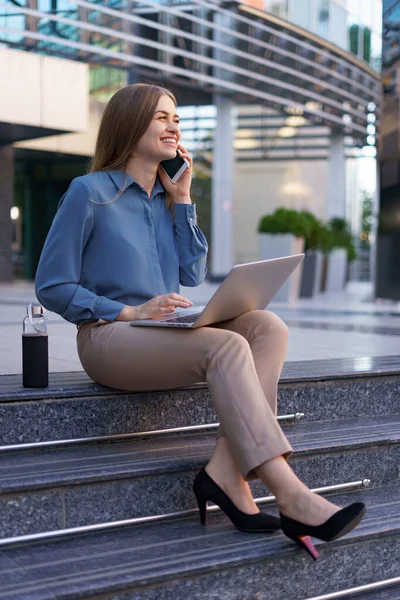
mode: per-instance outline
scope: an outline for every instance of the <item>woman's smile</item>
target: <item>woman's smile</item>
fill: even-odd
[[[161,138],[161,140],[164,144],[174,148],[175,150],[176,148],[178,143],[176,138],[171,136],[167,137]]]

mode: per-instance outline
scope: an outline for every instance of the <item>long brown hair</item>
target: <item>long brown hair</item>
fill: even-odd
[[[89,168],[90,173],[107,170],[124,170],[134,148],[149,126],[152,120],[160,98],[164,95],[169,96],[177,106],[176,97],[167,89],[156,85],[141,83],[136,83],[122,88],[112,96],[107,104],[102,117],[98,133],[94,155]],[[167,197],[167,205],[172,206],[171,199]],[[123,186],[117,197],[125,190]]]

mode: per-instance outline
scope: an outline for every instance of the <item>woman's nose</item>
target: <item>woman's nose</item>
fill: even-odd
[[[179,125],[177,123],[173,122],[171,122],[170,124],[169,122],[168,129],[169,131],[178,134],[180,130],[179,129]]]

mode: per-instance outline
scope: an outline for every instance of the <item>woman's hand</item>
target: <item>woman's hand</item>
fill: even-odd
[[[164,171],[159,166],[158,175],[165,190],[171,197],[174,203],[180,203],[191,204],[190,190],[192,179],[192,171],[193,161],[191,156],[182,145],[178,144],[178,152],[181,158],[185,159],[189,162],[190,166],[178,182],[174,184],[171,181]]]
[[[189,308],[193,303],[186,298],[176,293],[168,294],[157,296],[142,305],[136,306],[125,306],[116,320],[125,321],[132,321],[142,319],[157,319],[174,312],[176,307]]]

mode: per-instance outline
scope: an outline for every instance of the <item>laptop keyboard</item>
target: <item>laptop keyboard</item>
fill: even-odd
[[[185,315],[178,317],[167,319],[165,320],[169,323],[194,323],[197,319],[201,313],[200,312],[198,313],[193,313],[189,315]]]

